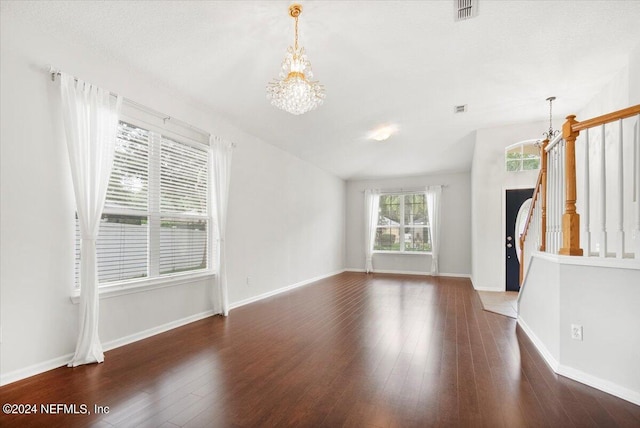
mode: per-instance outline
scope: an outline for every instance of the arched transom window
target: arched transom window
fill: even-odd
[[[528,170],[536,170],[540,168],[540,149],[537,144],[537,140],[528,140],[509,145],[505,150],[505,168],[507,172],[514,172]]]

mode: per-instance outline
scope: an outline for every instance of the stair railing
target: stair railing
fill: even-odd
[[[545,211],[544,202],[545,198],[543,197],[544,189],[542,184],[543,178],[544,160],[542,160],[542,167],[537,180],[532,198],[532,201],[523,231],[519,238],[520,254],[520,283],[521,285],[526,272],[525,267],[525,255],[529,255],[538,250],[544,251],[544,244],[543,240],[545,236],[544,229],[546,220],[544,217]],[[543,144],[549,143],[546,139]],[[531,239],[525,239],[528,235]]]
[[[521,284],[528,267],[528,261],[535,250],[561,255],[640,260],[640,104],[628,108],[579,122],[574,115],[568,116],[562,128],[562,133],[551,141],[545,140],[541,148],[541,168],[524,231],[520,237],[521,259]],[[580,183],[577,179],[576,148],[581,153]],[[635,244],[629,252],[627,242],[630,235],[635,236]],[[629,167],[633,179],[625,181],[625,172]]]

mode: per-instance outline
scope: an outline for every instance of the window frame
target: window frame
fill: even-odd
[[[372,242],[373,248],[372,254],[412,255],[431,255],[433,246],[431,241],[430,224],[430,219],[427,206],[426,205],[426,191],[405,191],[403,192],[382,192],[379,197],[388,196],[398,196],[400,201],[400,210],[399,217],[401,221],[397,227],[403,232],[399,234],[399,238],[400,250],[375,250],[375,240]],[[423,225],[405,225],[405,196],[418,195],[425,196],[425,209],[426,223]],[[429,228],[430,250],[426,251],[411,251],[405,249],[405,228]],[[376,230],[383,229],[389,226],[381,226],[377,224],[374,226]],[[380,210],[380,201],[377,208]],[[380,212],[377,220],[379,221]]]
[[[510,145],[504,148],[504,166],[505,172],[510,173],[517,173],[531,171],[539,171],[541,167],[541,155],[539,152],[536,156],[524,158],[525,147],[534,146],[541,140],[535,139],[531,139],[529,140],[524,140]],[[537,168],[525,169],[524,166],[524,162],[527,160],[537,160],[538,164]],[[516,159],[507,159],[509,152],[513,152],[513,150],[519,148],[520,157]],[[509,170],[507,165],[511,162],[519,162],[519,168],[516,170]]]
[[[199,149],[206,149],[207,156],[208,178],[206,198],[206,215],[194,215],[166,212],[162,212],[159,205],[156,213],[147,205],[147,211],[105,208],[102,214],[121,215],[146,217],[148,222],[147,241],[147,276],[107,282],[98,284],[98,292],[101,297],[111,297],[200,281],[204,279],[211,278],[217,274],[217,267],[212,266],[211,257],[215,242],[216,231],[211,188],[211,167],[211,147],[208,142],[209,135],[189,125],[135,103],[124,100],[121,113],[118,118],[118,123],[123,122],[141,128],[177,143],[193,146]],[[207,234],[206,239],[207,267],[203,269],[161,274],[159,269],[160,261],[159,236],[161,232],[162,222],[166,217],[175,220],[206,219]],[[151,220],[152,216],[158,216],[156,229],[158,243],[157,249],[151,246],[152,237]],[[81,283],[74,281],[71,297],[72,303],[79,303]],[[157,164],[157,183],[152,184],[157,186],[157,205],[161,204],[160,179],[160,163]],[[152,170],[149,170],[148,200],[151,205]],[[156,143],[158,150],[162,143],[159,139]],[[74,258],[74,271],[76,266],[76,258]],[[152,138],[148,140],[150,147]],[[169,119],[171,126],[167,126]],[[151,260],[154,256],[158,260]],[[152,274],[152,269],[157,271]],[[207,142],[201,141],[206,138]]]

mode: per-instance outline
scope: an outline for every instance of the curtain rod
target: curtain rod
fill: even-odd
[[[127,98],[123,96],[123,101],[132,106],[147,113],[151,114],[163,120],[164,124],[168,119],[177,125],[189,128],[206,136],[211,138],[212,134],[211,133],[200,128],[194,126],[181,120],[174,118],[166,114],[159,112]],[[61,76],[61,71],[49,65],[49,73],[50,73],[52,82],[55,82],[56,76]],[[74,76],[74,81],[78,82],[78,78]],[[232,147],[236,147],[236,143],[232,143]]]
[[[444,189],[445,188],[450,186],[447,185],[425,185],[421,187],[396,188],[398,189],[379,189],[380,194],[394,194],[413,193],[425,191],[427,187],[434,187],[438,186]],[[365,193],[365,190],[362,190],[361,193]]]

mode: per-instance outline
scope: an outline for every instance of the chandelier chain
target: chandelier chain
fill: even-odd
[[[552,121],[552,103],[557,98],[553,96],[546,99],[549,101],[549,128],[548,132],[543,133],[547,140],[552,140],[559,132],[559,130],[553,130]]]
[[[549,105],[550,103],[549,110],[549,122],[550,126],[549,127],[549,133],[550,135],[553,134],[552,121],[552,100],[550,100]]]
[[[297,51],[298,49],[298,16],[295,16],[295,35],[294,46],[294,50]]]

